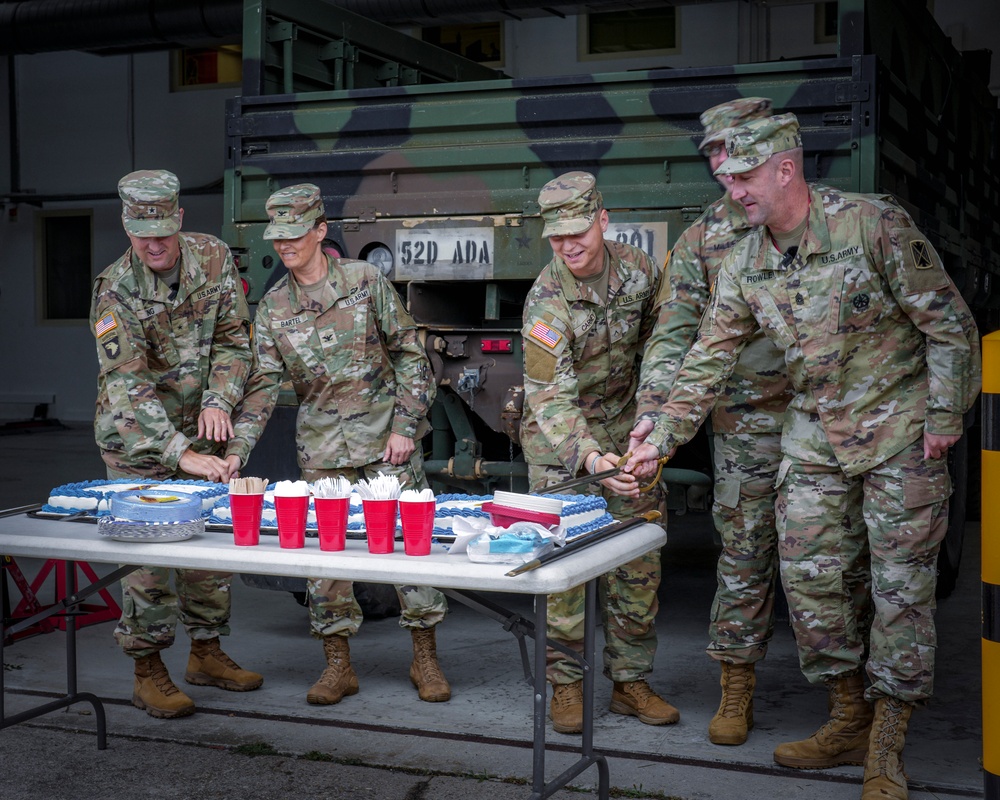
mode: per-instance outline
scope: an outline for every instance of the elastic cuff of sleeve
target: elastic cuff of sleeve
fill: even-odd
[[[961,436],[964,432],[964,415],[952,412],[936,411],[928,411],[925,423],[925,430],[930,433],[937,435],[948,436]]]
[[[202,403],[202,411],[211,408],[221,410],[227,414],[231,414],[234,407],[234,404],[215,395],[204,395]]]
[[[160,459],[162,465],[172,470],[177,470],[180,458],[192,444],[190,440],[180,432],[176,432],[170,440],[163,452]]]
[[[416,439],[417,424],[409,418],[397,416],[392,421],[391,432],[404,436],[411,439]]]
[[[667,438],[655,430],[645,439],[644,444],[649,444],[654,446],[657,450],[658,454],[662,457],[666,449],[670,449],[665,446]]]

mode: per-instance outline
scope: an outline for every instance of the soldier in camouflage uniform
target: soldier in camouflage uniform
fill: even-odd
[[[546,184],[538,197],[547,237],[555,257],[540,273],[527,297],[524,312],[524,368],[525,398],[521,440],[533,492],[575,476],[614,467],[600,456],[607,451],[624,451],[635,412],[639,357],[655,321],[654,301],[663,273],[642,250],[603,239],[609,218],[592,174],[572,171]],[[651,672],[656,643],[654,623],[660,577],[659,550],[654,550],[601,578],[601,602],[605,635],[604,674],[614,682],[611,711],[636,716],[647,725],[677,723],[680,713],[651,689],[644,677]],[[564,734],[582,731],[582,672],[578,663],[551,647],[548,652],[548,681],[554,685],[550,710],[554,729]],[[578,652],[583,648],[584,589],[580,587],[548,599],[548,637]],[[610,513],[620,520],[658,507],[658,494],[639,495],[633,476],[603,480]],[[631,495],[619,497],[612,489]]]
[[[264,233],[289,271],[262,299],[256,311],[253,339],[254,366],[226,455],[234,470],[244,464],[272,412],[286,369],[300,403],[296,434],[298,461],[305,481],[342,475],[354,482],[384,473],[397,476],[406,488],[427,488],[419,442],[429,427],[427,417],[436,388],[414,323],[391,284],[377,268],[367,262],[337,258],[323,253],[322,244],[327,228],[320,189],[310,183],[275,191],[266,204],[270,222]],[[358,691],[358,680],[350,662],[349,637],[358,631],[363,616],[349,581],[310,578],[308,585],[311,633],[323,641],[328,666],[306,697],[310,704],[333,704]],[[414,655],[409,674],[422,700],[436,702],[450,700],[450,687],[437,661],[435,627],[448,613],[444,595],[431,587],[397,586],[402,612],[399,625],[411,631]]]
[[[123,202],[123,224],[132,247],[94,281],[90,321],[96,340],[100,368],[94,433],[110,478],[229,480],[229,465],[217,455],[232,431],[231,412],[240,397],[250,364],[247,305],[227,246],[213,236],[180,232],[183,211],[178,204],[179,183],[173,174],[161,170],[133,172],[121,179],[118,189]],[[264,678],[241,668],[220,649],[218,636],[229,633],[231,574],[187,569],[175,569],[176,596],[170,589],[170,569],[144,566],[122,579],[123,613],[114,634],[125,652],[136,660],[133,704],[156,717],[173,718],[194,712],[194,702],[173,684],[159,653],[173,643],[178,614],[193,642],[185,679],[190,683],[240,691],[258,689]]]
[[[795,394],[784,421],[777,513],[782,580],[789,602],[802,671],[811,682],[829,685],[831,719],[807,740],[779,745],[773,756],[779,764],[806,769],[865,762],[863,800],[903,800],[908,796],[901,755],[912,708],[932,695],[936,635],[934,621],[937,554],[947,528],[950,483],[945,454],[963,433],[963,418],[981,387],[978,334],[970,311],[933,250],[904,211],[886,198],[811,189],[802,178],[801,140],[795,115],[788,114],[750,122],[734,130],[727,139],[728,157],[717,172],[735,176],[731,196],[743,205],[754,230],[736,245],[722,266],[696,343],[684,361],[655,429],[635,452],[628,468],[648,472],[656,459],[692,436],[733,370],[742,347],[759,327],[783,353]],[[867,664],[844,584],[844,555],[858,547],[845,539],[853,529],[842,521],[860,501],[867,527],[875,615]],[[872,686],[865,692],[862,671],[865,666]]]
[[[717,569],[718,585],[711,612],[709,656],[721,664],[722,700],[709,725],[709,740],[718,745],[744,744],[753,725],[753,694],[756,684],[755,664],[764,658],[773,633],[775,589],[778,561],[774,511],[776,496],[775,482],[781,458],[780,431],[791,393],[782,355],[761,331],[756,331],[742,352],[730,379],[722,389],[711,416],[715,476],[713,518],[722,543]],[[658,321],[644,351],[638,396],[636,444],[653,427],[651,422],[668,396],[681,362],[694,340],[720,265],[733,246],[752,229],[740,204],[730,198],[731,176],[718,176],[725,193],[677,238],[665,268],[666,276],[657,299]],[[768,98],[748,97],[717,105],[700,115],[705,134],[699,146],[713,172],[726,160],[725,139],[734,126],[772,114],[772,103]],[[851,581],[861,618],[867,619],[869,589],[867,560],[859,557]],[[860,515],[854,516],[854,524],[864,526]]]

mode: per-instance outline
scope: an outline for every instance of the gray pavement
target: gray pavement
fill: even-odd
[[[531,791],[531,690],[524,681],[516,640],[498,624],[456,603],[439,632],[439,656],[453,688],[453,700],[443,704],[420,703],[408,679],[410,640],[393,619],[367,620],[351,647],[362,690],[334,707],[309,707],[304,695],[323,667],[322,646],[309,637],[306,611],[287,594],[234,583],[233,634],[223,644],[237,661],[266,675],[263,688],[245,695],[182,684],[198,705],[198,714],[179,720],[155,720],[130,705],[132,663],[116,650],[110,621],[86,627],[79,632],[79,688],[104,700],[110,740],[106,751],[97,750],[91,706],[82,703],[0,731],[0,798],[126,798],[138,792],[165,798],[383,798],[387,800],[528,798]],[[770,755],[779,742],[809,735],[825,718],[825,691],[806,684],[798,671],[790,629],[780,623],[766,661],[758,669],[755,730],[742,748],[716,747],[707,742],[706,726],[718,702],[718,672],[702,650],[714,582],[715,549],[706,513],[670,518],[658,627],[661,642],[651,683],[682,710],[679,725],[653,728],[607,711],[610,683],[599,678],[595,744],[609,756],[613,797],[703,799],[841,800],[860,796],[860,767],[800,773],[775,766]],[[939,608],[938,674],[935,701],[913,716],[905,755],[913,800],[982,796],[978,528],[970,524],[960,589]],[[51,485],[103,475],[88,426],[66,431],[0,436],[0,509],[44,500]],[[64,634],[55,632],[17,641],[4,652],[6,714],[11,715],[57,696],[65,684]],[[550,778],[571,762],[574,737],[550,733],[547,765]],[[591,768],[554,796],[562,799],[594,792],[597,771]],[[185,634],[164,659],[180,682],[188,649]],[[493,598],[527,613],[523,598],[501,595]],[[41,562],[18,562],[32,576]],[[97,534],[90,526],[80,525],[80,535]]]

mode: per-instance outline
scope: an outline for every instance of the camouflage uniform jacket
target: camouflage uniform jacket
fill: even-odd
[[[181,455],[191,446],[196,452],[211,453],[219,448],[213,443],[196,439],[198,418],[204,408],[218,408],[230,413],[241,396],[250,365],[247,304],[227,245],[211,235],[181,232],[179,290],[172,301],[169,288],[138,260],[131,249],[94,280],[90,323],[96,337],[100,367],[95,425],[96,439],[106,463],[118,470],[127,470],[152,477],[167,477],[175,472]]]
[[[735,245],[751,229],[741,205],[732,201],[727,192],[680,235],[671,252],[665,270],[667,274],[657,299],[658,321],[644,351],[637,403],[638,417],[654,417],[666,400],[683,358],[694,340],[721,263]],[[713,429],[718,432],[735,433],[779,432],[791,394],[782,354],[761,332],[754,333],[744,350],[712,413]]]
[[[788,417],[817,415],[841,468],[851,477],[872,468],[918,439],[925,429],[940,436],[963,433],[963,415],[971,406],[982,384],[978,335],[972,315],[936,253],[903,210],[883,198],[813,189],[807,230],[797,254],[787,266],[761,226],[740,242],[723,264],[698,339],[681,368],[669,400],[647,441],[665,453],[694,434],[735,364],[741,347],[759,325],[783,353],[795,394]],[[783,448],[794,447],[786,418]]]
[[[635,396],[639,374],[639,358],[655,322],[654,304],[664,273],[643,251],[629,245],[605,240],[605,260],[610,265],[607,302],[601,300],[590,286],[577,280],[561,260],[555,257],[540,273],[528,295],[524,308],[525,398],[521,442],[527,464],[563,466],[573,474],[581,472],[588,452],[623,452],[635,415]]]
[[[296,429],[299,467],[312,470],[362,466],[381,460],[390,432],[418,440],[429,428],[427,416],[436,391],[428,359],[419,340],[416,326],[393,287],[376,268],[366,262],[328,257],[328,280],[317,299],[312,299],[286,274],[261,300],[255,316],[253,341],[254,367],[227,454],[238,454],[244,464],[274,407],[286,367],[300,404]]]

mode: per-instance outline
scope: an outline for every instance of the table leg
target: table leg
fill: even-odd
[[[139,567],[132,565],[123,566],[101,579],[79,590],[72,587],[75,576],[75,562],[67,560],[65,564],[67,596],[60,601],[11,626],[5,627],[4,621],[0,618],[0,729],[12,726],[20,722],[35,718],[61,708],[66,708],[78,702],[89,702],[94,708],[97,726],[98,750],[106,749],[106,717],[101,700],[91,693],[82,693],[77,690],[76,626],[73,609],[90,596],[102,590]],[[2,665],[4,650],[4,641],[8,634],[16,633],[35,624],[39,621],[66,611],[66,671],[67,679],[66,696],[12,716],[6,716],[4,706],[4,681]]]

